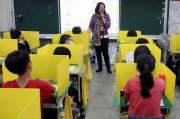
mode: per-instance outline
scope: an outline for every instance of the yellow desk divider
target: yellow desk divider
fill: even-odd
[[[118,40],[122,38],[127,37],[128,30],[122,30],[118,31]],[[136,29],[137,37],[141,37],[141,33],[142,35],[141,31],[137,30]]]
[[[119,44],[119,50],[118,55],[119,53],[120,62],[125,61],[126,61],[126,52],[134,52],[135,50],[138,46],[143,45],[141,44]],[[153,56],[155,57],[156,63],[160,63],[161,61],[161,51],[156,45],[152,44],[145,44],[150,50]]]
[[[180,34],[176,35],[171,35],[170,45],[170,49],[172,53],[180,53]]]
[[[0,114],[0,119],[41,119],[41,115],[40,98],[40,93],[39,89],[32,89],[8,88],[1,88],[0,91]]]
[[[151,38],[147,37],[122,37],[118,39],[117,42],[118,43],[122,43],[123,41],[123,44],[136,44],[136,41],[140,38],[144,38],[148,40],[149,44],[153,44],[153,40]]]
[[[83,46],[83,53],[85,54],[89,53],[90,45],[90,41],[89,37],[85,34],[71,34],[71,37],[75,45],[76,44],[82,44]],[[53,36],[52,39],[52,43],[55,44],[59,44],[60,38],[62,34],[57,34]]]
[[[40,46],[39,33],[38,31],[21,31],[21,33],[22,33],[29,44],[30,45],[30,49],[36,48]],[[10,32],[4,32],[3,34],[3,38],[11,39]]]
[[[54,81],[52,82],[57,82],[58,88],[58,96],[60,96],[67,88],[70,82],[69,79],[69,60],[68,56],[64,56],[46,55],[30,55],[30,57],[32,64],[32,74],[31,72],[32,79],[51,79]],[[3,76],[3,81],[5,82],[11,80],[13,80],[17,78],[17,75],[13,74],[7,70],[4,64],[4,62],[2,66]]]
[[[38,54],[47,55],[53,55],[53,53],[56,48],[56,47],[61,46],[65,47],[69,49],[71,53],[71,59],[69,60],[69,64],[78,65],[79,72],[83,65],[83,46],[81,45],[75,44],[71,45],[73,44],[48,44],[43,47],[38,49]]]
[[[83,53],[85,54],[89,54],[90,44],[89,37],[85,34],[72,34],[71,36],[74,43],[75,44],[82,44],[83,46]]]
[[[62,34],[55,34],[52,38],[52,44],[59,44],[60,38]]]
[[[0,39],[0,57],[6,57],[9,53],[13,51],[18,50],[17,40],[7,39]]]
[[[65,34],[72,35],[72,33],[73,35],[72,30],[66,30],[66,32],[65,30],[63,34]]]
[[[129,79],[135,77],[136,75],[136,64],[134,63],[129,64],[125,63],[117,63],[115,64],[116,66],[116,74],[115,87],[116,95],[118,98],[118,102],[120,105],[120,94],[121,88],[122,90]],[[160,73],[164,73],[165,75],[165,95],[170,103],[171,103],[172,107],[174,104],[175,82],[175,74],[163,64],[157,63],[156,62],[155,71],[153,72],[153,76],[157,78],[157,76],[158,78]]]

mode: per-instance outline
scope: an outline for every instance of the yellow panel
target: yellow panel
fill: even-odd
[[[175,87],[175,81],[176,77],[174,73],[170,70],[168,70],[170,69],[163,64],[162,65],[162,71],[165,75],[165,94],[172,105],[174,105],[174,101]]]
[[[89,52],[90,44],[89,46],[90,43],[88,38],[86,34],[72,34],[71,36],[74,43],[75,44],[82,44],[83,46],[83,50],[84,54],[90,53]]]
[[[88,84],[89,84],[88,80],[85,76],[81,77],[83,78],[82,81],[82,93],[83,105],[86,106],[87,106],[88,103],[89,93],[88,87],[89,89]]]
[[[125,85],[129,79],[136,76],[136,64],[134,63],[129,64],[125,63],[117,63],[115,64],[116,70],[116,75],[115,84],[116,96],[117,94],[119,105],[120,103],[120,90],[124,88]],[[153,76],[158,78],[160,73],[164,73],[165,75],[165,94],[170,102],[171,102],[172,106],[174,103],[174,99],[175,77],[174,73],[170,71],[171,70],[167,68],[164,64],[156,63],[155,70],[154,72],[153,70]]]
[[[68,86],[70,82],[69,79],[70,79],[69,74],[69,58],[70,57],[66,56],[67,57],[62,60],[61,61],[57,66],[57,76],[58,90],[58,96],[59,96],[65,91]],[[63,57],[65,57],[64,55]]]
[[[0,115],[0,119],[41,119],[40,98],[40,93],[39,89],[32,89],[8,88],[1,88],[0,91],[0,110],[1,114]]]
[[[119,31],[118,32],[118,40],[119,42],[121,38],[127,37],[128,30],[121,30]],[[136,30],[137,36],[137,37],[141,37],[141,31]]]
[[[53,54],[54,51],[56,47],[61,46],[68,48],[70,50],[71,54],[70,64],[77,64],[80,70],[83,65],[83,52],[82,48],[83,50],[82,46],[83,47],[82,45],[74,44],[75,45],[69,44],[49,44],[43,47],[38,49],[38,54],[46,54],[50,55],[48,54]]]
[[[31,72],[32,79],[52,79],[53,81],[58,83],[58,95],[59,97],[61,93],[64,92],[67,87],[69,83],[69,60],[68,56],[64,56],[46,55],[30,55],[31,60],[32,64],[32,74]],[[18,76],[12,73],[10,73],[5,67],[3,62],[3,68],[2,66],[3,74],[3,80],[4,82],[16,79],[17,77]]]
[[[126,52],[134,52],[136,48],[137,47],[143,44],[119,44],[119,55],[121,62],[126,60]],[[146,45],[150,50],[153,56],[154,56],[157,63],[160,63],[161,57],[161,51],[156,45],[152,44],[146,44]]]
[[[4,32],[3,34],[3,38],[7,39],[11,39],[10,32]]]
[[[32,49],[40,46],[39,36],[39,32],[37,31],[21,31],[25,38],[29,44],[30,45],[30,49]],[[6,38],[11,39],[10,32],[4,32],[3,34],[3,38]]]
[[[75,45],[76,44],[82,44],[83,46],[83,50],[84,54],[89,53],[90,45],[90,37],[86,35],[88,34],[69,34],[71,37]],[[57,34],[53,36],[52,39],[52,43],[55,44],[59,44],[60,38],[62,34]]]
[[[9,53],[13,51],[18,50],[17,41],[18,40],[6,39],[0,39],[0,57],[6,57]]]
[[[142,36],[138,38],[144,38],[148,40],[149,44],[153,44],[153,39],[148,37],[144,37]]]
[[[38,31],[21,31],[25,38],[29,44],[30,45],[30,49],[32,49],[40,46],[39,33]]]
[[[170,46],[171,51],[177,53],[175,52],[180,52],[180,34],[176,35],[171,35]]]
[[[52,43],[55,44],[59,44],[60,38],[62,34],[57,34],[53,36],[52,39]]]

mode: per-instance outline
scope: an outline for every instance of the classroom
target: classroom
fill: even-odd
[[[179,119],[180,108],[180,0],[0,0],[0,119]]]

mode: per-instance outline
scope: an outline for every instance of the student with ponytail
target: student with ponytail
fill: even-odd
[[[160,109],[160,103],[161,99],[164,94],[165,86],[164,81],[157,78],[153,78],[152,72],[155,68],[155,60],[152,54],[142,54],[137,56],[137,70],[139,73],[140,74],[131,79],[129,79],[124,89],[124,92],[125,100],[130,102],[128,112],[128,119],[162,119],[162,115]]]

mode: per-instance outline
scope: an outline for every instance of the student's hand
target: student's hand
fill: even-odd
[[[20,36],[20,40],[21,39],[24,41],[26,41],[23,34],[21,34]]]

